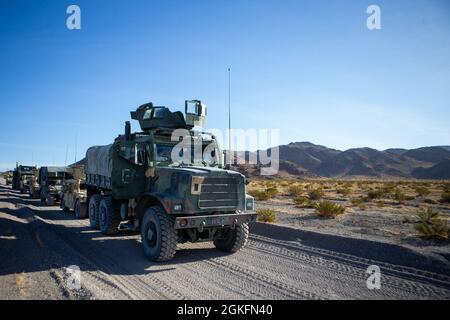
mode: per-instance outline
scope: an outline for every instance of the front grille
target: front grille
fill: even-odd
[[[237,180],[233,178],[227,177],[206,177],[201,186],[199,201],[199,206],[201,209],[206,208],[236,208],[238,205],[238,189]]]

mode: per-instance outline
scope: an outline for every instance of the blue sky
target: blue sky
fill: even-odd
[[[280,128],[280,142],[307,141],[340,149],[367,146],[379,149],[394,147],[412,148],[421,146],[450,144],[450,2],[434,0],[383,1],[347,0],[276,1],[261,0],[112,1],[0,0],[0,171],[16,163],[63,164],[75,159],[75,140],[78,144],[77,159],[82,158],[87,147],[111,142],[123,129],[124,120],[129,120],[129,111],[146,101],[181,109],[184,99],[200,98],[209,106],[208,128],[227,128],[227,67],[232,66],[233,128]],[[369,31],[366,26],[367,7],[373,3],[381,6],[382,30]],[[81,7],[81,30],[67,30],[66,25],[66,9],[72,3]]]

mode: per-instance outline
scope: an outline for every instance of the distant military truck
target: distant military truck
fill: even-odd
[[[118,136],[112,145],[91,147],[86,152],[86,176],[88,211],[91,226],[100,229],[103,234],[113,234],[122,229],[140,230],[144,253],[152,261],[166,261],[174,257],[178,242],[212,241],[219,250],[232,253],[238,251],[246,244],[249,234],[248,223],[256,220],[253,198],[246,194],[246,178],[238,172],[223,169],[222,153],[214,135],[207,133],[193,130],[194,125],[202,123],[206,115],[206,108],[199,100],[185,101],[185,118],[181,112],[171,112],[167,107],[154,107],[151,103],[140,106],[135,112],[131,112],[132,119],[138,120],[143,132],[131,133],[129,121],[125,125],[125,133]],[[179,141],[171,138],[177,129],[181,129],[187,135],[185,138],[199,147],[201,155],[194,158],[195,148],[191,146],[177,153],[186,160],[175,159],[171,156]],[[196,108],[194,113],[188,111],[188,106]]]
[[[63,184],[62,190],[61,207],[65,212],[72,210],[75,212],[75,216],[79,219],[83,219],[87,217],[87,206],[86,202],[87,196],[86,192],[85,175],[84,166],[75,166],[69,168],[69,172],[73,175],[73,179],[67,179]]]
[[[13,173],[12,187],[14,190],[18,190],[22,193],[28,193],[29,191],[29,177],[36,174],[36,172],[37,168],[35,166],[31,166],[17,165]]]
[[[12,172],[8,172],[4,174],[4,176],[5,182],[7,186],[12,184],[13,173]]]
[[[33,175],[28,176],[27,179],[28,188],[28,192],[31,198],[35,199],[39,199],[40,197],[40,189],[38,179],[38,170],[36,169],[37,170],[33,170]]]
[[[60,201],[62,194],[62,187],[65,180],[74,179],[68,167],[41,167],[39,170],[39,188],[41,201],[45,204],[51,206],[55,205],[56,203]]]

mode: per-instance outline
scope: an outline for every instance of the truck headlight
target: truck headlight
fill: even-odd
[[[199,195],[201,191],[201,185],[203,182],[205,178],[200,176],[192,176],[191,187],[191,194],[195,195]]]
[[[175,204],[173,208],[174,211],[179,211],[177,212],[182,211],[182,205],[180,204]]]
[[[247,197],[245,203],[246,210],[247,210],[251,211],[254,210],[254,199],[251,197]]]

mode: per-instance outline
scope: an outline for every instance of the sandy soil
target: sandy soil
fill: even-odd
[[[115,236],[104,236],[99,231],[91,229],[87,220],[77,220],[72,213],[63,212],[59,208],[43,206],[38,202],[0,185],[0,284],[0,299],[7,299],[350,299],[450,299],[450,267],[447,262],[436,257],[424,255],[403,247],[384,243],[259,223],[252,225],[250,239],[246,248],[236,254],[228,255],[219,252],[209,243],[179,245],[176,256],[172,261],[164,263],[152,263],[143,256],[138,233],[123,232]],[[368,275],[366,271],[369,265],[379,265],[382,271],[381,290],[369,290],[366,285]],[[81,286],[76,289],[70,288],[67,281],[70,276],[67,267],[77,265],[81,270]]]

